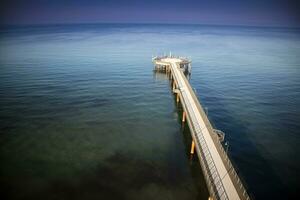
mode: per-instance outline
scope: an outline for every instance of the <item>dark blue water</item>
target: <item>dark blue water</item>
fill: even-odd
[[[178,118],[178,112],[166,76],[159,74],[154,74],[150,56],[160,53],[171,51],[175,54],[192,57],[192,72],[191,83],[215,127],[224,131],[229,145],[229,153],[240,175],[244,180],[249,191],[256,199],[286,199],[296,195],[300,188],[299,180],[300,162],[298,158],[300,151],[300,32],[296,29],[209,26],[156,25],[71,25],[2,27],[0,34],[0,175],[1,195],[9,199],[207,199],[207,192],[197,159],[190,160],[189,151],[190,140],[188,130],[181,127]]]

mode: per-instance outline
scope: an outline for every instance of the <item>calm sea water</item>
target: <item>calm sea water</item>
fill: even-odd
[[[178,55],[192,57],[192,75],[190,81],[215,127],[224,131],[229,145],[229,153],[240,175],[244,180],[250,193],[257,199],[274,199],[289,198],[296,195],[299,190],[300,152],[300,30],[294,29],[239,27],[162,25],[110,25],[74,25],[2,27],[0,35],[0,177],[1,195],[9,199],[207,199],[207,191],[197,159],[190,160],[189,151],[190,139],[188,129],[180,125],[178,115],[180,115],[174,101],[168,79],[162,74],[154,74],[150,56],[171,51]]]

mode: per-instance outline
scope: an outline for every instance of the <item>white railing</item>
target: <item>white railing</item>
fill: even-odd
[[[182,97],[182,102],[185,106],[187,110],[187,116],[189,119],[191,128],[195,134],[195,138],[197,143],[201,148],[202,151],[196,152],[200,155],[199,159],[202,166],[209,190],[214,199],[228,199],[228,195],[227,195],[223,185],[222,180],[217,170],[209,149],[207,144],[203,136],[201,127],[200,127],[194,111],[192,106],[189,101],[186,101],[187,97],[184,90],[180,89]],[[237,190],[240,197],[248,200],[250,199],[232,164],[219,139],[216,140],[216,134],[213,136],[211,132],[214,130],[202,109],[199,108],[200,114],[203,118],[205,124],[205,128],[207,128],[209,133],[211,136],[224,163],[227,173],[225,176],[228,174],[236,187]],[[171,67],[172,74],[177,78],[174,78],[178,80],[177,74],[176,74]],[[192,90],[191,92],[191,88],[188,84],[188,89],[191,94],[195,96]],[[179,89],[183,87],[180,82],[177,81]]]
[[[228,197],[226,193],[220,176],[218,172],[210,151],[208,146],[203,136],[201,127],[200,127],[194,111],[192,106],[189,101],[185,101],[189,98],[186,95],[186,91],[180,89],[181,93],[183,102],[185,105],[189,119],[191,123],[190,123],[192,127],[191,127],[195,134],[195,139],[199,147],[200,145],[201,149],[202,150],[197,153],[201,155],[200,157],[199,155],[199,159],[201,163],[209,190],[211,195],[214,199],[224,199],[224,200],[228,199]],[[179,88],[183,88],[182,87],[181,83],[178,82],[178,83]],[[178,81],[177,75],[174,71],[173,73],[174,75],[177,79]]]
[[[201,166],[203,170],[206,182],[211,196],[215,199],[228,199],[228,195],[227,195],[222,182],[223,178],[228,175],[232,181],[235,188],[239,195],[240,199],[250,200],[249,196],[233,166],[218,137],[214,132],[214,130],[205,113],[202,108],[198,98],[197,97],[186,79],[180,70],[178,70],[179,76],[183,76],[183,80],[185,83],[187,91],[185,91],[181,82],[178,82],[179,78],[177,73],[175,73],[173,67],[171,67],[172,74],[175,76],[174,80],[177,80],[178,87],[182,96],[182,104],[186,107],[187,113],[188,122],[193,134],[198,147],[202,148],[200,149],[196,148],[199,158]],[[221,178],[218,172],[210,151],[208,146],[203,136],[201,128],[199,124],[192,105],[191,104],[186,95],[186,92],[190,93],[195,102],[195,106],[197,107],[197,112],[199,112],[201,117],[202,118],[207,129],[215,145],[220,156],[227,171],[227,173]],[[164,58],[170,58],[170,56],[157,56],[153,57],[153,61],[160,61]],[[188,59],[187,58],[172,56],[172,58]],[[175,63],[175,70],[177,66]]]
[[[191,59],[187,57],[173,55],[169,56],[170,55],[164,55],[160,56],[156,56],[152,57],[152,61],[156,60],[160,60],[166,58],[177,58],[182,60],[185,61],[191,62]]]

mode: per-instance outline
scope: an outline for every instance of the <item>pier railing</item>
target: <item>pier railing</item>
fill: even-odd
[[[203,135],[202,130],[198,123],[190,123],[190,126],[193,130],[196,136],[194,139],[196,142],[202,149],[200,150],[197,149],[197,153],[204,159],[199,159],[201,163],[204,173],[204,175],[207,181],[208,188],[214,200],[215,199],[224,199],[224,200],[228,199],[228,197],[225,191],[224,186],[222,182],[222,180],[217,170],[216,165],[212,157],[211,153]],[[193,121],[197,121],[194,111],[190,112],[188,112],[188,116],[189,120]],[[191,106],[189,102],[184,100],[184,98],[182,98],[186,106],[193,110]]]
[[[166,58],[174,58],[181,59],[183,61],[187,61],[191,62],[191,59],[187,57],[182,56],[170,55],[172,56],[164,55],[162,56],[156,56],[152,57],[152,61],[156,60],[160,60]]]
[[[206,128],[207,126],[208,131],[211,136],[216,147],[227,170],[230,177],[233,183],[236,188],[240,198],[248,200],[250,199],[246,190],[236,171],[222,145],[218,137],[214,132],[214,130],[203,109],[198,98],[197,97],[194,92],[190,85],[186,79],[187,78],[183,78],[187,85],[188,89],[196,103],[196,105],[202,118],[204,121]],[[221,178],[224,178],[227,174],[226,175]],[[184,76],[183,73],[182,76]]]
[[[183,97],[181,98],[182,102],[182,104],[186,107],[187,113],[188,122],[192,131],[195,135],[194,139],[196,142],[202,149],[200,150],[196,148],[198,155],[200,155],[202,159],[199,159],[201,165],[204,173],[205,178],[210,194],[213,198],[214,199],[222,199],[227,200],[228,198],[227,194],[226,194],[222,180],[217,170],[216,165],[212,157],[211,153],[207,144],[203,136],[202,130],[199,124],[195,115],[195,112],[189,101],[184,100],[189,98],[187,98],[186,95],[186,91],[181,91],[181,95],[186,97]],[[174,76],[177,74],[173,72]]]
[[[210,194],[213,199],[228,199],[231,194],[227,194],[225,188],[223,184],[223,179],[227,176],[231,181],[240,199],[246,200],[250,199],[246,190],[231,162],[220,141],[219,135],[215,133],[215,129],[213,128],[196,95],[194,91],[191,87],[182,70],[178,70],[179,74],[176,73],[177,69],[180,69],[180,64],[184,62],[190,62],[190,59],[182,57],[176,56],[162,56],[158,57],[153,57],[152,61],[160,65],[162,65],[167,69],[168,64],[174,78],[174,82],[176,80],[179,92],[183,107],[185,108],[188,120],[187,121],[191,130],[192,136],[193,137],[197,147],[196,149],[203,172]],[[206,128],[219,155],[226,170],[226,172],[221,178],[217,168],[221,167],[216,165],[203,133]],[[175,58],[180,59],[180,63],[175,63],[176,61],[171,63],[162,61],[166,58]],[[195,114],[197,111],[200,115],[200,116],[204,123],[203,130],[201,128],[196,115]],[[193,107],[188,99],[187,93],[191,93],[190,94],[195,104]],[[180,80],[177,76],[182,76],[182,80],[184,81],[186,88],[182,87]]]

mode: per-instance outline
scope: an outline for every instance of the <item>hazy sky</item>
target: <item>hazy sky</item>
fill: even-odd
[[[61,23],[76,23],[119,22],[124,23],[128,22],[133,23],[189,23],[212,24],[226,24],[233,25],[237,24],[246,25],[288,26],[300,26],[300,4],[295,0],[97,0],[17,0],[1,0],[0,11],[0,23],[5,24],[38,24]]]

